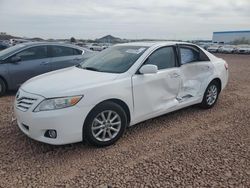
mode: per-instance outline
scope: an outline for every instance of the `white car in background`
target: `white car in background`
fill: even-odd
[[[15,106],[15,112],[19,128],[28,136],[36,140],[46,143],[57,145],[78,142],[85,140],[89,143],[96,146],[107,146],[112,144],[118,140],[123,134],[127,126],[131,126],[143,121],[180,109],[196,104],[200,104],[203,108],[210,108],[214,106],[218,98],[220,93],[226,86],[228,79],[228,65],[223,59],[218,58],[201,48],[195,45],[187,43],[165,42],[143,43],[135,43],[119,44],[99,53],[78,66],[60,70],[42,75],[34,78],[23,84],[16,95]]]
[[[218,45],[211,45],[213,46],[209,46],[207,49],[207,51],[211,52],[212,53],[218,53],[220,48],[222,47]]]
[[[226,45],[222,46],[221,48],[219,48],[218,52],[223,53],[235,53],[236,51],[236,46],[230,45]]]
[[[239,45],[238,47],[237,45],[236,53],[243,54],[250,54],[250,45]]]
[[[94,43],[95,44],[91,44],[90,46],[87,47],[91,50],[94,51],[101,51],[105,49],[106,48],[98,44]]]

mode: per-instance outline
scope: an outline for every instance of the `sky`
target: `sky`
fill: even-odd
[[[0,32],[6,32],[13,35],[25,37],[41,37],[45,39],[52,38],[67,38],[74,37],[78,39],[96,39],[108,34],[121,38],[134,39],[141,39],[145,38],[156,39],[178,39],[182,40],[205,39],[212,39],[212,31],[243,30],[250,30],[250,0],[0,0]]]

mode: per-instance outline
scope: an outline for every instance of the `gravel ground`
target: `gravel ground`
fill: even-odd
[[[63,146],[52,146],[33,141],[20,132],[15,122],[11,122],[13,113],[11,106],[14,98],[13,94],[5,97],[0,98],[0,187],[250,187],[250,85],[250,56],[244,55],[218,55],[228,61],[230,68],[230,80],[228,86],[221,94],[217,104],[213,109],[203,110],[195,106],[188,108],[141,123],[127,130],[126,134],[113,146],[97,149],[81,143]]]

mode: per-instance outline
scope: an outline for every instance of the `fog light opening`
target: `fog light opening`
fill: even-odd
[[[48,130],[46,131],[44,136],[46,137],[55,139],[57,137],[57,133],[56,130]]]

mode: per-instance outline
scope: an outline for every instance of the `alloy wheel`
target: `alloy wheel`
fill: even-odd
[[[115,138],[119,132],[120,131],[122,122],[121,123],[121,118],[117,112],[111,110],[107,110],[98,114],[94,119],[91,126],[92,134],[98,141],[106,142],[111,140]]]
[[[211,106],[212,105],[214,104],[217,98],[218,93],[217,86],[215,85],[211,85],[208,89],[206,97],[207,104]]]

